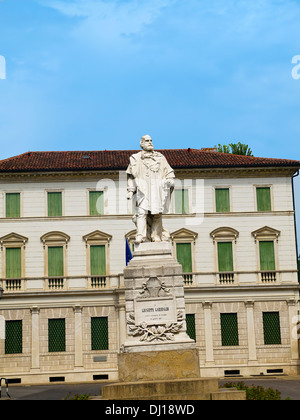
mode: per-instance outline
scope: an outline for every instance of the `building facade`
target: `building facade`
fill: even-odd
[[[125,245],[126,239],[134,252],[135,226],[132,221],[134,204],[126,201],[126,168],[132,151],[97,152],[29,152],[0,162],[0,285],[3,291],[0,301],[0,374],[13,383],[31,384],[36,383],[118,380],[117,355],[127,333],[125,310],[123,271],[126,265]],[[164,225],[171,234],[174,255],[183,266],[188,333],[195,341],[199,352],[201,376],[217,377],[237,375],[299,374],[298,330],[299,291],[292,179],[300,168],[300,161],[269,159],[224,154],[209,150],[181,149],[161,151],[175,171],[176,182],[169,213],[164,216]]]

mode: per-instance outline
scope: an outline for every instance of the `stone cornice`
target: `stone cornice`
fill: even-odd
[[[296,167],[241,167],[239,168],[229,167],[223,168],[202,168],[180,169],[175,169],[175,176],[179,178],[240,178],[249,177],[253,178],[266,177],[291,177],[299,169]],[[13,182],[22,181],[33,181],[59,179],[60,181],[74,179],[82,180],[84,178],[93,178],[97,179],[106,177],[115,179],[119,179],[119,172],[125,172],[125,170],[117,171],[119,170],[97,170],[81,171],[76,170],[72,171],[54,171],[44,172],[40,171],[34,172],[0,172],[0,179],[8,179]]]

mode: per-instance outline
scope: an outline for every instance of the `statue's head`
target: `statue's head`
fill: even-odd
[[[151,137],[148,135],[144,135],[141,139],[140,144],[141,148],[145,151],[152,151],[154,150]]]

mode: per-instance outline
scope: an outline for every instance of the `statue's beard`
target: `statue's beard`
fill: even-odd
[[[150,146],[145,146],[144,145],[143,150],[149,152],[153,152],[154,148],[151,144],[151,146],[149,145]]]

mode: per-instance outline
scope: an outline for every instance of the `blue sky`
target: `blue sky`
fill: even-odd
[[[156,148],[212,147],[219,143],[226,144],[239,141],[249,144],[255,156],[300,159],[299,147],[300,129],[300,79],[292,78],[292,58],[300,53],[299,23],[300,19],[300,0],[4,0],[0,0],[0,54],[6,59],[6,80],[0,80],[0,130],[1,142],[0,159],[31,150],[63,150],[136,149],[142,134],[151,134]],[[295,181],[298,211],[300,206],[300,180]]]

